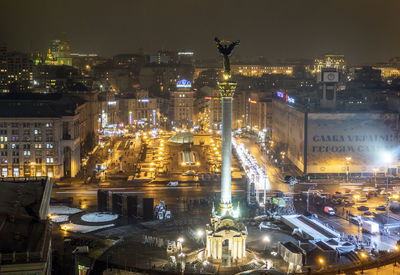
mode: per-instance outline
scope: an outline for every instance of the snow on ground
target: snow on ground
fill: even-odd
[[[49,214],[56,214],[67,215],[74,214],[84,211],[82,210],[77,208],[73,208],[66,206],[50,206]]]
[[[118,218],[118,214],[104,213],[99,212],[96,212],[92,213],[86,214],[81,217],[82,220],[86,222],[105,222],[112,221]]]
[[[49,215],[49,217],[53,222],[58,223],[65,222],[69,220],[69,216],[67,215],[60,215],[53,214]]]
[[[114,224],[103,225],[99,226],[93,226],[81,225],[70,223],[66,223],[61,225],[61,229],[69,232],[84,233],[88,233],[93,231],[110,227],[114,226]]]

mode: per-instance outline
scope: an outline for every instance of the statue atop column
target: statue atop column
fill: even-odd
[[[216,36],[215,39],[214,39],[217,45],[217,48],[220,53],[223,57],[223,60],[224,74],[230,76],[230,65],[229,56],[231,55],[234,48],[236,46],[240,44],[240,40],[233,42],[222,40],[224,41],[219,40]]]

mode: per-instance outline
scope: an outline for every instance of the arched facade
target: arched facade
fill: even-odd
[[[220,217],[216,216],[211,219],[211,223],[207,227],[207,232],[206,255],[209,260],[213,262],[224,263],[228,265],[229,262],[233,263],[242,262],[246,257],[246,245],[247,231],[244,225],[230,216]]]

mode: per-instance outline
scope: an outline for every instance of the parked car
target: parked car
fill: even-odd
[[[369,207],[363,206],[359,206],[357,209],[360,211],[368,211],[369,209]]]
[[[380,211],[385,211],[386,209],[386,207],[382,205],[377,207],[376,206],[375,210]]]

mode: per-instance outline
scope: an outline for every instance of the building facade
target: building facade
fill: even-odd
[[[389,168],[397,168],[397,159],[388,165],[383,162],[382,155],[386,152],[394,152],[398,145],[399,113],[385,110],[335,111],[321,110],[317,108],[308,109],[296,103],[295,98],[278,93],[273,100],[273,112],[272,135],[274,146],[279,146],[280,150],[284,150],[288,159],[302,172],[308,174],[342,174],[348,172],[354,174],[360,174],[365,173],[372,174],[377,171],[383,173]]]
[[[33,99],[27,100],[17,99],[1,99],[0,124],[0,164],[2,177],[17,177],[46,176],[50,178],[75,177],[80,169],[81,157],[81,145],[80,128],[85,131],[80,122],[80,114],[87,107],[84,101],[74,97],[69,96],[68,99],[65,97],[49,99]]]
[[[249,64],[245,65],[238,65],[232,64],[234,65],[231,65],[232,74],[236,75],[240,75],[252,77],[260,77],[265,74],[277,74],[292,75],[293,71],[293,66],[277,65],[253,65]]]
[[[184,79],[177,82],[176,89],[173,93],[173,116],[174,126],[180,128],[190,128],[193,126],[194,114],[194,95],[195,91],[191,87],[191,82]]]

